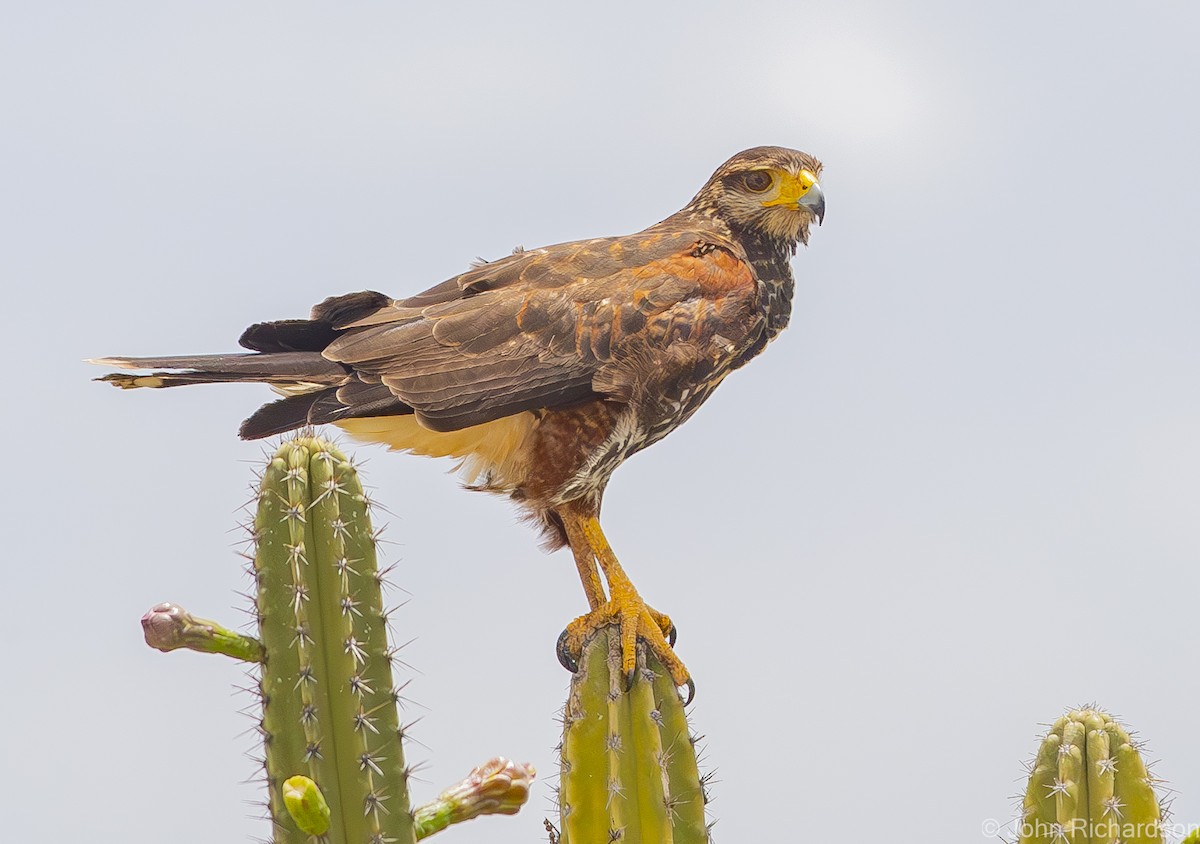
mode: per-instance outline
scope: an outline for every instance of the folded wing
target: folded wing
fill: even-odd
[[[529,410],[566,405],[597,395],[595,375],[618,358],[630,339],[648,334],[664,344],[687,334],[707,309],[707,296],[756,295],[750,267],[725,245],[716,246],[692,232],[668,232],[580,242],[526,252],[477,268],[410,299],[395,301],[373,312],[334,326],[340,333],[324,350],[325,357],[387,387],[400,402],[413,409],[422,424],[435,431],[453,431]]]

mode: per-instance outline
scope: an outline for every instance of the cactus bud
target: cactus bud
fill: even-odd
[[[536,774],[533,765],[516,763],[501,757],[496,757],[473,769],[463,781],[441,793],[436,800],[417,809],[414,815],[418,839],[422,839],[451,825],[487,814],[515,814],[528,800],[530,786]]]
[[[326,800],[314,781],[304,775],[297,775],[286,780],[282,787],[282,797],[288,812],[300,830],[311,835],[323,835],[328,831],[330,824],[330,811]]]
[[[193,616],[180,606],[169,603],[160,603],[148,611],[141,619],[145,640],[148,645],[164,652],[184,648],[200,652],[224,654],[243,661],[257,663],[262,662],[264,657],[262,645],[257,639],[227,629],[215,622]]]

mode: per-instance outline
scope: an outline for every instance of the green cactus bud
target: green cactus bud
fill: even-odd
[[[1163,840],[1161,805],[1141,754],[1127,732],[1106,713],[1090,707],[1070,711],[1056,721],[1044,739],[1033,764],[1024,798],[1019,844],[1157,844]]]
[[[375,548],[368,507],[355,467],[330,443],[303,435],[282,445],[263,474],[254,527],[258,626],[267,657],[261,669],[262,722],[271,811],[277,844],[306,841],[295,832],[282,791],[283,780],[301,773],[319,785],[331,812],[328,840],[334,844],[412,844],[415,840],[388,645]]]
[[[223,654],[247,662],[258,663],[264,660],[263,646],[257,639],[227,629],[215,622],[193,616],[180,606],[169,603],[160,603],[147,612],[141,619],[145,639],[147,644],[163,652],[184,648],[200,652]]]
[[[282,789],[282,798],[290,815],[300,830],[311,835],[322,836],[328,831],[330,824],[330,811],[326,800],[314,781],[305,776],[299,775],[288,778],[284,783]]]
[[[414,813],[418,839],[422,839],[455,824],[486,814],[515,814],[528,801],[530,785],[537,773],[532,765],[512,762],[502,757],[497,757],[473,769],[463,781],[444,791],[432,802],[417,809]]]
[[[706,797],[681,699],[667,671],[639,645],[638,678],[627,691],[621,668],[620,632],[616,626],[601,628],[585,643],[564,712],[564,736],[561,750],[560,815],[560,844],[588,844],[616,841],[655,844],[709,844],[705,813]]]

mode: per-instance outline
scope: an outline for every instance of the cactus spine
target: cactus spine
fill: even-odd
[[[620,634],[615,627],[602,628],[584,644],[579,671],[574,675],[564,714],[564,736],[561,750],[560,815],[560,844],[598,844],[618,840],[631,844],[706,844],[710,841],[705,816],[706,796],[681,700],[666,670],[639,648],[639,678],[627,691],[621,669]]]
[[[1106,713],[1089,707],[1070,711],[1055,722],[1044,739],[1033,764],[1023,804],[1019,844],[1146,844],[1162,842],[1162,809],[1138,747],[1123,728]]]
[[[254,528],[258,627],[267,658],[261,669],[262,719],[271,814],[279,844],[308,841],[308,834],[299,831],[289,816],[282,792],[284,782],[297,774],[312,778],[328,803],[331,820],[329,841],[350,844],[416,841],[405,784],[407,779],[386,635],[386,620],[367,501],[354,466],[331,444],[308,436],[286,442],[273,457],[262,479]]]

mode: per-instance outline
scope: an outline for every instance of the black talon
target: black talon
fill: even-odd
[[[695,683],[689,678],[686,683],[688,694],[683,704],[686,708],[693,701],[695,694]]]
[[[568,630],[564,629],[558,638],[556,645],[556,653],[558,660],[562,666],[572,674],[577,673],[579,669],[578,662],[574,656],[567,648]]]
[[[670,646],[674,648],[677,638],[677,628],[672,622],[667,633],[667,640]]]
[[[625,681],[625,691],[628,692],[632,690],[638,671],[637,666],[625,673],[624,677]]]

